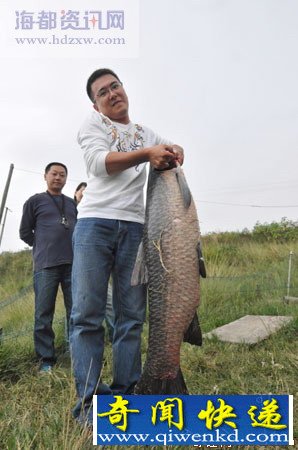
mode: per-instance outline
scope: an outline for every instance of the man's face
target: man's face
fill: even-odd
[[[94,103],[94,108],[114,121],[125,124],[129,123],[128,108],[128,98],[120,82],[112,75],[108,74],[99,78],[92,83],[91,87]]]
[[[44,176],[44,178],[46,181],[49,192],[57,194],[61,193],[62,190],[66,182],[67,176],[66,172],[64,168],[64,167],[57,165],[53,165],[50,169]]]

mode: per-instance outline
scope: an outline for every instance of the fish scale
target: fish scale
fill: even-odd
[[[149,394],[188,393],[186,388],[180,368],[180,349],[183,338],[196,312],[199,302],[199,266],[197,248],[200,237],[198,220],[195,206],[190,194],[182,169],[179,167],[171,170],[163,171],[151,170],[148,182],[146,212],[142,249],[143,267],[146,267],[148,290],[149,312],[149,334],[147,355],[142,376],[136,387],[135,392],[141,394]],[[186,196],[190,198],[190,205],[186,205]]]

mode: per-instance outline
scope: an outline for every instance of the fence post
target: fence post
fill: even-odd
[[[292,259],[293,253],[294,252],[290,251],[289,256],[289,261],[288,272],[287,289],[287,297],[289,297],[290,290],[291,276],[291,271]]]
[[[0,208],[0,223],[2,223],[2,218],[5,206],[7,196],[11,179],[14,168],[14,164],[10,164],[10,168],[4,191]]]
[[[5,207],[5,210],[4,217],[1,229],[0,238],[0,249],[1,247],[2,239],[4,231],[5,224],[8,210],[9,212],[13,212],[7,207]]]

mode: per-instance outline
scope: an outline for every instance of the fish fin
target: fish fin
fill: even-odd
[[[189,343],[193,345],[201,346],[202,344],[202,334],[201,330],[197,313],[196,312],[188,328],[184,334],[184,338],[183,341]]]
[[[181,168],[180,166],[177,167],[176,176],[177,180],[180,190],[183,200],[184,206],[187,210],[189,208],[192,199],[190,190],[187,183]]]
[[[165,395],[187,395],[188,392],[180,366],[176,376],[174,379],[158,379],[154,378],[148,374],[145,369],[141,377],[141,378],[135,387],[134,393],[140,395],[158,395],[156,394]]]
[[[207,276],[206,268],[204,258],[202,252],[201,244],[199,240],[197,247],[198,258],[199,264],[199,274],[202,278],[206,278]]]
[[[134,268],[133,271],[131,279],[131,286],[135,286],[148,283],[148,275],[147,268],[145,262],[143,245],[143,241],[141,241],[138,250]]]

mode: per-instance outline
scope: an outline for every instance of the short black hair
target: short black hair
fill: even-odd
[[[76,203],[77,205],[79,202],[76,197],[77,192],[83,187],[87,188],[85,187],[87,187],[87,183],[85,182],[81,182],[77,187],[74,194],[74,200]]]
[[[77,187],[75,191],[75,193],[79,191],[83,186],[86,187],[87,187],[87,183],[85,182],[81,182]]]
[[[65,164],[58,162],[52,162],[48,164],[47,165],[45,168],[45,173],[47,174],[51,168],[51,167],[55,165],[63,167],[65,169],[66,175],[68,174],[68,170]]]
[[[114,76],[121,84],[121,82],[117,74],[110,69],[106,68],[101,68],[103,69],[98,69],[92,73],[88,79],[86,87],[87,92],[88,96],[92,102],[93,103],[94,103],[94,99],[92,94],[91,85],[99,78],[105,75],[110,75]]]

